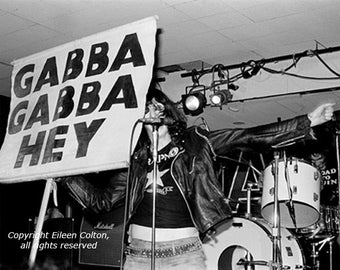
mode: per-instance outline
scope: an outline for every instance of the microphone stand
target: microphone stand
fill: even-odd
[[[158,149],[158,126],[154,124],[153,126],[153,130],[152,134],[153,138],[153,149],[152,153],[153,157],[153,182],[152,180],[153,185],[153,189],[152,208],[152,238],[151,255],[152,253],[151,260],[151,269],[154,270],[155,268],[155,239],[156,229],[155,231],[156,223],[156,206],[157,178],[157,169]]]

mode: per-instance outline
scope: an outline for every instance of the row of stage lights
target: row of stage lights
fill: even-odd
[[[207,105],[220,108],[232,100],[233,95],[231,91],[236,91],[239,87],[232,83],[241,78],[248,79],[256,75],[262,69],[272,74],[281,74],[292,76],[303,79],[324,80],[337,80],[340,78],[340,74],[330,67],[320,56],[320,54],[340,51],[340,47],[339,47],[327,48],[320,50],[309,50],[296,54],[277,57],[269,59],[264,59],[257,61],[251,60],[247,62],[236,65],[231,65],[227,67],[221,64],[214,65],[211,69],[198,71],[194,69],[190,74],[182,74],[183,77],[188,77],[183,75],[191,75],[192,77],[193,85],[187,86],[185,95],[182,95],[180,106],[182,106],[185,114],[195,116],[201,114]],[[305,76],[288,72],[291,69],[295,67],[301,58],[314,56],[336,77],[317,77]],[[264,66],[268,63],[284,61],[293,59],[293,63],[281,70],[275,70]],[[210,86],[200,85],[199,82],[199,78],[208,73],[212,73],[212,81]],[[236,69],[240,67],[240,72],[232,77],[229,77],[228,69]],[[207,103],[207,91],[209,91],[210,104]],[[216,72],[218,76],[218,79],[213,78]]]
[[[232,100],[233,95],[231,91],[235,91],[240,87],[230,82],[229,73],[223,70],[223,65],[219,64],[212,67],[212,81],[210,86],[200,85],[196,69],[192,71],[192,77],[193,85],[185,87],[186,92],[181,99],[181,103],[183,110],[186,115],[196,116],[203,113],[204,108],[208,105],[207,98],[207,92],[209,91],[208,97],[210,102],[209,105],[213,107],[218,107],[222,110],[222,106],[227,104],[228,102]],[[219,79],[215,79],[215,72],[217,73]],[[242,72],[248,72],[246,69]]]
[[[197,86],[191,90],[195,91],[189,91],[187,94],[183,95],[181,100],[183,108],[184,114],[189,115],[196,116],[202,113],[207,104],[206,91],[208,90],[203,86]],[[210,102],[210,106],[214,107],[218,107],[222,108],[222,106],[227,104],[231,100],[233,95],[230,90],[237,90],[238,86],[231,84],[225,89],[213,90],[211,95],[209,96]],[[196,89],[200,87],[202,89]]]

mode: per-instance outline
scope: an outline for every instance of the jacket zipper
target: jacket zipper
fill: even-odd
[[[192,221],[198,231],[198,227],[194,220],[191,210],[187,201],[182,190],[173,174],[173,165],[175,161],[178,157],[178,156],[184,152],[184,150],[182,150],[173,160],[171,164],[171,168],[170,171],[171,175],[174,180],[174,181],[182,196],[185,202],[190,215]]]
[[[198,132],[197,128],[195,128],[195,133],[206,141],[209,146],[211,151],[213,154],[213,159],[216,160],[217,154],[215,152],[211,143],[207,137],[203,135]]]

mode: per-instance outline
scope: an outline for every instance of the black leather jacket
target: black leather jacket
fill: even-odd
[[[203,233],[219,222],[231,216],[231,211],[226,198],[220,188],[213,166],[214,158],[219,155],[223,155],[236,149],[254,147],[262,150],[266,147],[298,138],[311,138],[310,131],[310,120],[305,116],[300,116],[287,121],[246,129],[225,129],[209,132],[198,127],[192,127],[187,129],[183,145],[171,165],[171,173],[182,194],[191,215],[193,222],[198,230]],[[125,199],[126,171],[119,171],[112,179],[112,187],[104,191],[97,190],[80,176],[67,178],[64,183],[79,203],[84,207],[96,212],[109,211]],[[143,198],[145,188],[147,181],[146,175],[147,153],[148,149],[144,147],[135,152],[131,162],[129,206],[128,217],[131,218]]]

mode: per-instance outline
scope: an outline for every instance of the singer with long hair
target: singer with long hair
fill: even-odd
[[[214,170],[214,160],[217,155],[223,155],[238,148],[249,147],[269,147],[275,144],[296,138],[312,139],[311,127],[325,122],[331,119],[333,112],[333,104],[323,104],[307,115],[299,116],[289,120],[247,129],[227,129],[208,131],[196,126],[188,128],[186,118],[173,102],[161,91],[153,88],[148,91],[145,115],[145,119],[172,119],[158,124],[158,145],[156,190],[155,263],[156,269],[176,269],[195,270],[206,269],[205,259],[200,236],[207,234],[218,223],[232,216],[231,210],[227,199],[222,191]],[[69,190],[74,198],[85,208],[96,212],[109,211],[124,201],[125,194],[129,194],[128,210],[127,245],[124,269],[150,269],[152,253],[152,202],[153,148],[152,137],[153,126],[151,122],[144,123],[144,127],[132,157],[130,166],[129,191],[125,190],[126,172],[120,173],[114,187],[100,192],[94,188],[81,176],[68,177],[63,183]]]

